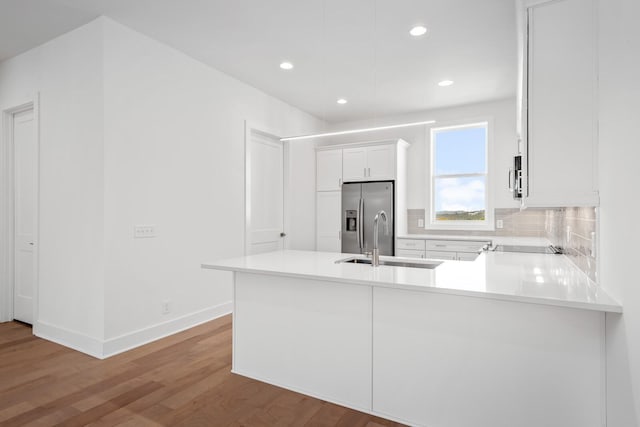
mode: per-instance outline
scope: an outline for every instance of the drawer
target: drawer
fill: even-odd
[[[425,251],[421,250],[400,249],[396,249],[396,256],[398,257],[415,258],[425,258]]]
[[[396,248],[399,249],[422,250],[425,250],[425,241],[417,239],[397,239],[396,244]]]
[[[426,240],[426,250],[445,251],[468,252],[477,252],[488,242],[484,241],[463,241],[441,240]]]
[[[451,251],[456,252],[456,242],[449,241],[443,240],[425,240],[425,249],[429,250],[442,251]]]
[[[439,251],[426,251],[425,255],[427,259],[446,260],[457,260],[457,253],[455,252]]]

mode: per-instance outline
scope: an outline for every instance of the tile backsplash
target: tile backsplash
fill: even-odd
[[[492,231],[458,231],[436,230],[427,230],[422,227],[418,227],[418,219],[425,220],[425,213],[424,209],[408,209],[408,234],[446,235],[458,235],[501,236],[534,237],[547,237],[545,226],[546,217],[545,210],[531,209],[521,210],[517,209],[496,209],[494,212],[495,220],[503,220],[503,228]]]
[[[422,227],[418,227],[418,220],[425,220],[425,209],[408,209],[408,234],[420,234],[436,236],[441,235],[459,235],[531,237],[546,237],[556,246],[561,247],[576,266],[586,273],[591,279],[597,282],[597,254],[592,251],[596,245],[596,208],[589,207],[585,208],[529,209],[495,209],[495,220],[502,220],[504,228],[491,231],[459,231],[427,230]]]
[[[553,245],[562,247],[566,255],[573,261],[575,265],[587,274],[594,281],[598,282],[597,263],[597,231],[596,208],[590,207],[588,208],[564,208],[545,211],[546,218],[545,225],[547,236]]]

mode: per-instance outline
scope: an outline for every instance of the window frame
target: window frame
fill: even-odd
[[[430,230],[440,230],[463,231],[484,230],[491,231],[495,230],[493,202],[491,187],[491,162],[493,122],[491,118],[479,118],[468,120],[458,120],[437,126],[429,127],[427,136],[428,146],[428,169],[427,173],[428,205],[424,228]],[[485,173],[446,174],[442,175],[434,175],[435,167],[435,135],[439,132],[454,129],[475,128],[484,126],[486,134],[485,157]],[[435,184],[437,178],[461,178],[480,176],[485,178],[485,219],[481,221],[436,221],[435,203],[436,193]]]

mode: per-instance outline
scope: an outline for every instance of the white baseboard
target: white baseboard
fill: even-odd
[[[141,329],[113,338],[104,341],[103,348],[103,359],[148,343],[177,333],[206,322],[228,314],[232,312],[233,305],[230,300],[229,302],[207,308],[203,310],[178,317],[156,325]]]
[[[62,345],[100,359],[104,359],[157,340],[231,313],[233,306],[232,301],[218,305],[203,310],[185,315],[154,325],[144,328],[106,340],[99,340],[77,332],[39,321],[34,324],[33,333],[39,337]]]
[[[103,344],[102,340],[96,339],[81,333],[57,326],[41,321],[35,321],[33,327],[33,334],[39,337],[73,349],[97,358],[103,358]]]

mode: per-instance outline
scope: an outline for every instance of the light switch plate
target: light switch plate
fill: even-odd
[[[418,219],[418,227],[424,227],[424,219]]]
[[[134,238],[149,238],[156,237],[156,229],[155,225],[135,225],[134,228]]]
[[[499,219],[500,220],[496,220],[496,228],[499,229],[503,229],[504,225],[503,220]]]

